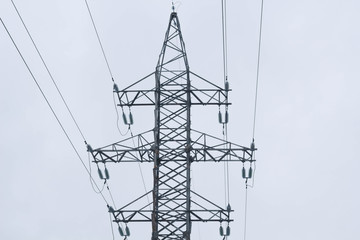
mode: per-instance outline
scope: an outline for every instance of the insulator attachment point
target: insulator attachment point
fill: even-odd
[[[111,213],[115,212],[114,211],[113,207],[108,205],[108,211]]]
[[[231,211],[231,207],[229,203],[227,206],[227,211],[230,212]]]
[[[114,83],[113,88],[114,93],[115,92],[119,92],[119,89],[116,83]]]
[[[253,152],[255,149],[255,145],[254,141],[252,142],[250,147]]]
[[[89,152],[93,152],[93,150],[90,144],[87,144],[87,151]]]

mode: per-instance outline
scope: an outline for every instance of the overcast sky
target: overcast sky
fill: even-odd
[[[258,149],[255,187],[249,190],[247,239],[296,240],[348,240],[359,239],[360,165],[357,153],[360,148],[360,97],[359,42],[360,2],[355,0],[320,0],[314,1],[264,0],[264,14],[257,122],[255,138]],[[87,174],[50,111],[2,26],[0,26],[0,161],[2,169],[0,176],[0,239],[58,240],[69,239],[112,239],[109,217],[104,200],[92,190]],[[94,147],[100,147],[124,139],[117,131],[111,80],[83,0],[31,0],[15,0],[16,4],[87,140]],[[160,0],[148,1],[102,1],[88,0],[116,82],[122,88],[154,71],[161,48],[171,9],[171,1]],[[261,0],[228,0],[228,21],[229,79],[232,90],[230,100],[233,104],[230,108],[229,141],[249,147],[252,135],[258,33]],[[217,84],[222,85],[221,0],[183,0],[177,7],[191,70]],[[0,0],[0,14],[79,152],[84,161],[88,160],[85,146],[55,90],[12,5],[10,0]],[[118,164],[109,166],[111,177],[110,183],[118,206],[123,205],[144,192],[137,164]],[[224,201],[222,165],[193,163],[193,188],[221,205]],[[231,204],[235,211],[231,239],[242,239],[244,220],[244,183],[240,175],[242,165],[234,163],[231,168]],[[221,137],[221,127],[217,122],[217,108],[206,107],[209,111],[193,108],[193,128]],[[153,124],[152,110],[134,109],[134,134],[150,129]],[[192,240],[219,239],[218,224],[194,224]],[[131,224],[132,239],[150,239],[150,224]],[[152,185],[151,164],[144,164],[143,169],[147,189]],[[120,238],[115,228],[115,240]]]

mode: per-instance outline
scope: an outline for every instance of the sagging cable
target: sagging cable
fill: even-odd
[[[0,17],[0,20],[9,37],[17,51],[22,60],[31,76],[33,80],[37,86],[47,104],[55,118],[57,122],[61,128],[66,137],[68,141],[72,147],[78,158],[88,174],[91,180],[95,182],[95,187],[99,190],[102,197],[105,202],[108,203],[105,197],[101,192],[101,190],[97,184],[96,184],[94,179],[92,178],[90,170],[87,167],[84,161],[80,155],[61,122],[52,106],[51,105],[45,94],[34,75],[18,47],[13,38],[2,19]],[[92,187],[94,187],[93,184]]]

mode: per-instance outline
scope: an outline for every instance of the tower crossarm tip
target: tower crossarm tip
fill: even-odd
[[[194,130],[191,132],[196,133],[197,137],[192,139],[191,149],[192,153],[193,161],[212,161],[216,162],[225,161],[236,162],[234,161],[249,162],[254,162],[254,151],[257,149],[251,149],[250,147],[246,147],[226,141],[204,133]]]
[[[221,209],[204,209],[190,210],[191,221],[196,222],[231,222],[234,220],[230,218],[230,214],[227,210]],[[126,223],[133,222],[152,222],[152,214],[154,211],[146,209],[138,210],[115,210],[114,213],[116,216],[114,222],[122,222]],[[159,217],[157,222],[186,222],[185,214],[188,211],[184,210],[173,210],[161,210],[157,211]],[[233,212],[233,210],[230,211]]]
[[[151,191],[139,197],[133,201],[119,209],[115,210],[113,208],[109,208],[109,212],[113,214],[114,222],[122,222],[126,223],[133,222],[151,222],[154,212],[158,217],[158,222],[186,222],[186,217],[185,217],[187,210],[183,209],[177,205],[172,208],[154,211],[151,207],[153,202],[148,203],[139,208],[134,207],[149,194],[153,192]],[[230,218],[230,213],[234,211],[222,208],[212,202],[199,194],[191,190],[192,197],[191,204],[192,207],[190,211],[191,221],[198,222],[230,222],[234,220]],[[160,196],[160,198],[166,198],[166,196]]]
[[[155,142],[147,140],[153,138],[153,129],[107,146],[89,151],[93,157],[93,162],[98,163],[104,163],[111,162],[115,163],[124,162],[153,162],[155,158],[155,151],[162,151],[167,158],[177,162],[186,161],[186,152],[190,151],[191,155],[192,161],[199,162],[211,161],[216,162],[224,161],[235,162],[255,162],[254,153],[257,149],[256,148],[246,147],[236,144],[224,140],[195,130],[191,130],[192,135],[191,145],[182,144],[182,146],[175,149],[166,147],[166,142],[162,143],[165,144],[157,150],[155,150]],[[162,141],[166,141],[170,144],[176,140],[164,140]],[[137,143],[135,147],[130,147],[133,143],[133,141]]]
[[[136,135],[110,145],[92,150],[91,153],[93,157],[93,162],[98,163],[115,162],[113,163],[124,162],[153,162],[154,158],[153,152],[153,141],[149,141],[146,139],[151,139],[150,135],[152,135],[152,130]],[[133,145],[133,141],[137,143],[137,145],[133,147],[129,147]]]
[[[174,105],[184,105],[188,104],[186,96],[188,92],[190,92],[191,100],[191,105],[218,105],[216,106],[225,105],[232,105],[228,101],[228,92],[232,90],[222,88],[214,84],[202,77],[188,70],[183,70],[175,71],[177,70],[168,71],[162,70],[161,75],[168,74],[167,81],[161,83],[160,89],[164,89],[159,93],[163,99],[162,104],[163,106]],[[157,92],[155,88],[148,87],[145,80],[155,74],[152,73],[133,84],[121,90],[115,89],[114,90],[118,98],[118,106],[122,107],[127,106],[129,107],[134,106],[152,106],[156,105],[155,97]],[[182,79],[186,81],[188,77],[191,82],[191,86],[188,90],[186,85],[177,83]]]
[[[121,107],[144,106],[155,106],[155,101],[154,96],[156,92],[154,88],[149,90],[133,90],[119,91],[118,94],[119,103],[117,105]],[[227,102],[225,94],[223,90],[219,89],[209,89],[193,88],[189,91],[192,97],[191,106],[199,105],[203,106],[208,105],[213,105],[217,106],[224,105],[230,105],[232,104]],[[187,92],[183,89],[173,89],[166,91],[166,96],[164,92],[160,94],[169,100],[161,106],[182,105],[187,106],[186,96]]]

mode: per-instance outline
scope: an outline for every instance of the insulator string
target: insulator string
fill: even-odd
[[[115,97],[115,93],[113,93],[113,100],[114,106],[116,113],[117,121],[116,119],[116,124],[118,131],[119,132],[121,136],[123,136],[127,135],[130,130],[130,124],[126,132],[124,133],[123,134],[121,130],[120,129],[119,122],[120,118],[116,103]]]
[[[105,185],[105,181],[101,189],[100,190],[99,192],[96,188],[95,190],[94,183],[97,184],[94,181],[93,177],[92,176],[92,171],[90,158],[90,154],[88,151],[88,157],[89,173],[89,177],[91,185],[92,188],[95,193],[100,194],[103,192]]]

